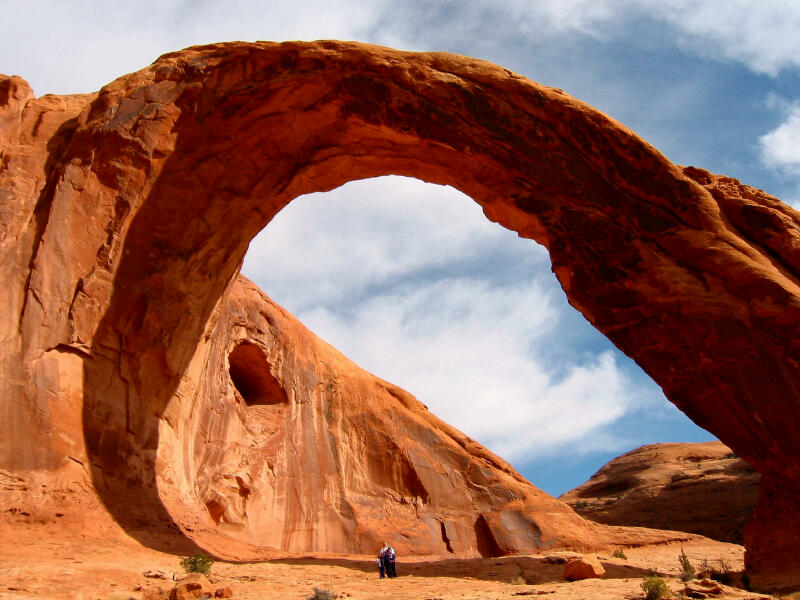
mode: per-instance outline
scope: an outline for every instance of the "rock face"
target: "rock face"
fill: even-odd
[[[739,544],[743,543],[745,525],[752,513],[758,499],[759,474],[721,442],[675,443],[647,445],[616,458],[600,469],[590,480],[560,497],[582,516],[600,523],[619,525],[631,525],[696,533],[719,540]]]
[[[410,394],[367,373],[317,338],[246,279],[238,278],[220,308],[198,367],[200,384],[190,402],[176,403],[163,417],[176,427],[162,427],[159,463],[165,469],[159,490],[171,515],[209,539],[215,531],[248,544],[295,551],[319,551],[370,554],[388,539],[400,554],[492,556],[551,548],[598,548],[615,540],[675,538],[668,532],[624,532],[597,526],[578,517],[565,505],[532,486],[502,460],[434,416]],[[175,464],[189,465],[180,481],[173,476]]]
[[[170,54],[90,95],[36,98],[20,78],[0,78],[0,271],[5,286],[0,314],[0,467],[12,472],[59,469],[68,461],[83,463],[113,516],[133,532],[138,519],[179,524],[184,531],[209,521],[235,529],[242,510],[230,502],[196,508],[196,489],[223,493],[212,482],[194,482],[204,441],[184,437],[203,422],[190,414],[210,382],[203,380],[213,337],[249,241],[287,202],[304,193],[331,189],[350,180],[392,173],[456,187],[480,203],[487,217],[547,247],[555,273],[573,306],[652,376],[673,403],[755,467],[762,475],[759,503],[744,536],[753,585],[784,587],[800,583],[800,557],[795,550],[800,524],[800,438],[797,434],[800,361],[800,215],[778,200],[734,180],[676,166],[628,130],[583,103],[496,66],[455,55],[407,53],[352,43],[271,43],[210,45]],[[234,374],[246,394],[272,380],[250,373],[258,353],[245,347],[234,355]],[[266,440],[289,407],[282,400],[254,406],[264,414],[258,435]]]

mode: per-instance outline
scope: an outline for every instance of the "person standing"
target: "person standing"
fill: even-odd
[[[377,564],[379,572],[379,578],[383,579],[386,574],[384,558],[384,548],[381,548],[376,559]]]
[[[386,573],[389,578],[393,578],[397,576],[396,569],[396,553],[392,546],[388,546],[383,554],[384,558],[384,562]]]

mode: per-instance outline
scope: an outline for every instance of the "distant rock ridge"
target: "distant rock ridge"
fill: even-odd
[[[598,523],[638,526],[689,532],[727,542],[742,544],[744,540],[744,529],[757,503],[760,477],[756,471],[719,441],[701,443],[666,443],[646,445],[617,457],[605,465],[585,483],[558,497],[567,503],[579,514]]]
[[[457,188],[479,203],[489,219],[547,247],[554,271],[570,303],[653,378],[672,402],[761,473],[759,502],[745,531],[746,564],[755,586],[783,589],[800,587],[800,435],[800,213],[760,190],[694,167],[677,167],[634,133],[586,104],[485,61],[443,53],[411,53],[351,42],[217,43],[164,55],[148,67],[115,80],[95,94],[37,97],[20,77],[0,77],[0,353],[0,468],[10,473],[59,471],[68,461],[82,466],[108,511],[133,536],[142,522],[164,524],[166,534],[177,526],[190,537],[231,556],[256,556],[264,548],[245,542],[256,495],[245,476],[221,486],[209,464],[226,464],[231,452],[193,434],[206,428],[217,440],[231,439],[215,429],[217,421],[193,413],[206,394],[222,399],[227,393],[222,379],[208,382],[210,360],[221,364],[211,340],[222,318],[249,242],[288,202],[302,194],[329,190],[352,180],[395,173]],[[290,373],[288,380],[253,372],[263,350],[245,346],[227,356],[240,397],[251,398],[254,431],[270,449],[299,392],[324,383],[312,396],[322,398],[329,382],[322,366]],[[317,517],[332,541],[346,536],[351,501],[334,485],[324,492],[336,509],[279,498],[271,500],[293,522],[283,545],[322,543],[304,524]],[[401,454],[391,481],[410,514],[424,499],[432,487],[412,454]],[[325,445],[311,464],[311,444],[337,416],[299,408],[308,445],[297,449],[303,464],[331,465]],[[529,521],[524,496],[506,513],[489,511],[482,522],[494,533]],[[457,479],[481,486],[482,470],[476,469]],[[523,547],[497,533],[497,548]]]

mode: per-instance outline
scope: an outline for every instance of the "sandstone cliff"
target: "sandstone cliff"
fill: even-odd
[[[547,247],[555,274],[572,305],[647,371],[681,410],[732,448],[762,474],[759,502],[745,533],[746,561],[755,585],[781,587],[800,585],[800,557],[795,550],[800,527],[800,437],[796,436],[800,376],[800,214],[773,197],[731,179],[676,166],[627,129],[582,102],[487,62],[441,53],[407,53],[366,45],[330,41],[209,45],[170,54],[90,95],[36,98],[20,78],[0,77],[0,273],[5,289],[0,301],[0,467],[10,472],[58,470],[68,462],[83,465],[109,511],[131,532],[142,519],[192,530],[192,520],[216,523],[215,537],[246,543],[220,531],[235,528],[245,514],[209,481],[202,506],[191,504],[202,440],[183,438],[207,422],[190,414],[206,385],[206,355],[250,239],[287,203],[303,193],[328,190],[354,179],[396,173],[456,187],[481,205],[487,217]],[[244,349],[234,357],[244,372],[255,351]],[[267,417],[260,435],[266,440],[275,420]],[[228,460],[216,450],[205,461]],[[200,443],[197,453],[179,450]]]
[[[208,339],[208,345],[199,352],[203,365],[195,395],[166,412],[160,434],[161,495],[173,516],[188,523],[181,515],[187,507],[193,516],[192,531],[217,531],[257,546],[287,550],[369,553],[390,539],[401,554],[491,556],[556,548],[593,549],[609,544],[675,539],[675,533],[601,528],[576,516],[568,507],[532,486],[504,461],[434,416],[410,394],[364,371],[316,337],[248,281],[237,279]],[[187,464],[184,480],[173,479],[173,464]]]
[[[758,498],[759,474],[720,441],[704,443],[668,443],[643,446],[614,459],[604,466],[585,483],[559,497],[581,515],[596,522],[617,525],[631,525],[696,533],[722,541],[743,544],[745,524],[752,514]]]

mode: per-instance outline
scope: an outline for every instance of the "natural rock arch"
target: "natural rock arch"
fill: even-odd
[[[55,290],[54,312],[47,317],[62,327],[37,347],[87,355],[84,380],[84,433],[92,462],[107,480],[145,483],[144,509],[160,506],[155,483],[160,420],[175,417],[172,407],[221,299],[226,297],[251,238],[287,203],[300,194],[328,190],[354,179],[395,173],[455,187],[479,202],[488,218],[546,246],[555,272],[571,304],[659,383],[668,397],[695,422],[714,433],[763,474],[761,500],[746,537],[748,566],[767,583],[771,576],[796,581],[800,565],[792,547],[800,526],[800,439],[796,434],[800,348],[800,215],[775,199],[732,180],[674,165],[630,131],[585,104],[489,63],[449,54],[401,52],[352,42],[216,44],[165,55],[148,68],[110,83],[97,96],[74,101],[48,143],[47,183],[41,186],[35,210],[58,210],[65,220],[92,210],[92,227],[66,252],[42,230],[30,243],[31,281],[45,280],[35,265],[68,261],[78,285]],[[34,306],[31,282],[11,307],[23,322],[49,312]]]

